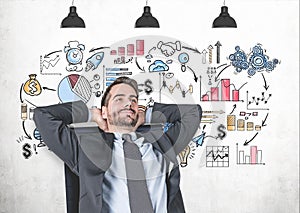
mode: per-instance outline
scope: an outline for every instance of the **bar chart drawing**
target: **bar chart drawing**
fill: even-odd
[[[128,56],[135,56],[133,55],[139,56],[143,56],[144,54],[144,48],[145,50],[144,44],[144,40],[136,40],[136,48],[135,45],[133,43],[127,44],[125,49],[125,46],[121,46],[117,47],[117,51],[116,49],[114,49],[110,51],[110,55],[114,55],[123,56],[127,55]]]
[[[229,146],[207,146],[206,149],[206,167],[229,167]]]
[[[128,45],[119,46],[115,49],[113,49],[110,51],[110,55],[113,56],[118,56],[118,57],[114,59],[114,64],[125,64],[133,60],[133,56],[142,56],[144,55],[145,47],[144,40],[136,40],[136,44],[132,43],[126,44]],[[127,62],[126,60],[126,56],[131,56],[131,57]]]
[[[132,75],[132,72],[129,71],[129,68],[122,68],[118,67],[114,67],[112,68],[105,68],[105,75],[106,85],[107,87],[119,77],[123,76]],[[104,76],[103,77],[104,79]]]
[[[230,79],[221,79],[216,86],[210,87],[210,90],[208,91],[203,95],[202,96],[200,91],[200,93],[201,101],[228,101],[239,102],[239,101],[243,102],[243,100],[240,100],[240,90],[247,82],[243,84],[240,88],[237,89],[233,83],[230,83]],[[235,88],[232,90],[230,90],[230,87],[231,85]],[[220,84],[220,88],[219,86]]]
[[[262,150],[258,150],[257,146],[250,146],[250,148],[249,155],[245,155],[245,151],[243,150],[239,150],[238,143],[236,143],[236,147],[237,155],[236,153],[237,163],[239,165],[265,165],[262,160]]]

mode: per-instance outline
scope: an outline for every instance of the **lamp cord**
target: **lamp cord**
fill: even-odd
[[[74,0],[72,0],[72,7],[74,4]]]
[[[223,5],[224,4],[225,7],[225,0],[224,1]]]

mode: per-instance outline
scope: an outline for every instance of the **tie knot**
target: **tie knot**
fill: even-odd
[[[129,134],[122,134],[122,136],[123,140],[127,142],[134,143],[132,139],[132,136]]]

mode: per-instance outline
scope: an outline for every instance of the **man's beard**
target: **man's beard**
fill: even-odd
[[[120,112],[115,112],[111,114],[108,115],[108,121],[110,125],[126,127],[134,127],[136,124],[138,120],[138,114],[136,118],[137,119],[133,119],[128,116],[124,117],[118,116],[118,115],[122,110],[118,111]],[[128,119],[129,118],[131,119]]]

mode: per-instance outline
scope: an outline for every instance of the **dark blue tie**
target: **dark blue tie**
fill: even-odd
[[[126,170],[127,182],[130,204],[131,213],[154,213],[146,182],[146,180],[143,166],[141,154],[138,147],[132,140],[130,134],[123,134],[122,136],[124,140],[124,144],[123,144],[125,164]]]

